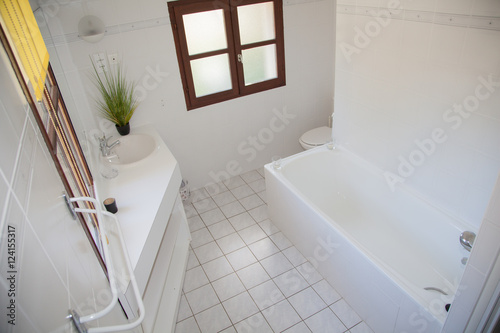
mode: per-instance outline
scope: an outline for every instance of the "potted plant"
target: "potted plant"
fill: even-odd
[[[126,80],[126,78],[120,65],[117,65],[115,70],[109,70],[99,74],[94,63],[92,62],[94,71],[92,78],[101,95],[101,99],[96,99],[98,110],[101,116],[115,124],[118,132],[122,135],[127,135],[130,131],[130,120],[134,113],[139,103],[136,97],[134,97],[135,84]]]

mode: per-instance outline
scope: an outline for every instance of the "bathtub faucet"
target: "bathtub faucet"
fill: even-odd
[[[112,148],[121,143],[120,142],[119,140],[114,141],[111,145],[108,145],[108,140],[112,138],[112,136],[108,138],[106,138],[106,136],[103,132],[103,137],[98,137],[99,144],[102,155],[103,156],[109,156],[110,153]]]
[[[471,250],[476,237],[476,234],[473,232],[469,231],[465,231],[461,233],[459,240],[460,240],[460,244],[468,251],[470,252]]]

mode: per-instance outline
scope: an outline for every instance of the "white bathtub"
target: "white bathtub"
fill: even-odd
[[[324,146],[283,159],[281,170],[276,171],[270,164],[265,165],[267,193],[270,218],[337,290],[375,332],[439,332],[446,317],[445,305],[452,302],[464,268],[461,259],[469,254],[459,243],[459,234],[468,227],[402,187],[392,193],[381,171],[342,148],[331,151]],[[445,291],[446,296],[433,288]]]

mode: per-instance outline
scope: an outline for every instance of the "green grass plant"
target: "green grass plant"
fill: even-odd
[[[129,122],[135,111],[139,103],[136,97],[134,97],[135,83],[127,81],[126,77],[120,65],[116,65],[116,69],[110,69],[99,74],[95,64],[92,62],[93,70],[92,79],[101,96],[101,99],[96,99],[98,110],[102,117],[114,123],[118,126],[124,126]]]

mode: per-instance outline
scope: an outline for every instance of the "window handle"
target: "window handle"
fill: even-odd
[[[238,62],[243,63],[242,54],[238,54],[237,58],[238,60]]]

